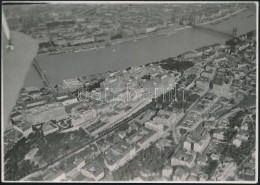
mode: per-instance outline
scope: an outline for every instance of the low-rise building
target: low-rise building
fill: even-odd
[[[81,171],[79,170],[85,166],[85,160],[82,158],[77,158],[74,162],[75,165],[77,165],[78,171]]]
[[[156,31],[157,27],[150,27],[146,28],[146,33],[152,32]]]
[[[41,91],[37,89],[38,90],[30,91],[28,92],[28,96],[33,99],[35,99],[40,98],[42,93],[41,92]]]
[[[189,175],[189,173],[188,173],[180,166],[178,166],[173,174],[172,180],[175,181],[185,181]]]
[[[240,172],[239,170],[239,174],[238,174],[240,179],[243,180],[245,180],[250,181],[255,180],[255,171],[251,169],[247,168],[243,168]]]
[[[61,170],[57,171],[52,169],[48,171],[48,172],[43,178],[44,181],[48,181],[59,182],[65,179],[66,177],[64,171]]]
[[[118,135],[121,139],[124,139],[126,136],[126,131],[120,131],[119,130]]]
[[[207,181],[209,177],[208,174],[207,174],[202,171],[200,170],[202,169],[196,168],[191,172],[191,175],[193,175],[197,177],[198,177],[199,181]]]
[[[122,166],[135,156],[135,147],[129,144],[122,141],[120,141],[115,145],[113,146],[104,153],[104,162],[107,168],[112,172],[116,170]]]
[[[89,121],[90,121],[97,117],[97,113],[96,110],[92,109],[91,110],[87,110],[83,112],[82,113],[84,117],[86,122]]]
[[[182,55],[182,56],[184,59],[193,58],[197,56],[198,55],[200,55],[200,52],[202,56],[202,52],[190,51],[189,51],[183,54]]]
[[[14,129],[23,134],[24,137],[28,137],[29,134],[33,132],[32,127],[32,125],[26,122],[22,121],[19,121],[15,123],[14,122],[13,127]]]
[[[194,166],[195,165],[196,153],[193,151],[189,151],[185,152],[182,150],[178,150],[174,156],[172,156],[171,160],[171,164],[172,166],[176,166],[181,165],[186,166],[190,168]]]
[[[163,168],[162,171],[162,176],[168,178],[170,178],[171,177],[173,172],[173,168],[171,166],[167,166]]]
[[[204,89],[205,87],[209,86],[209,78],[202,76],[200,76],[200,77],[196,79],[196,85],[199,87]]]
[[[95,42],[108,41],[110,40],[110,36],[109,35],[104,33],[99,33],[101,34],[95,34],[94,36],[94,40]]]
[[[203,76],[210,79],[211,78],[213,74],[213,70],[209,70],[211,71],[205,71],[201,72],[201,76]]]
[[[58,126],[50,122],[47,122],[43,124],[42,129],[43,133],[45,136],[54,132],[58,131],[59,130]]]
[[[64,171],[67,178],[72,178],[73,177],[79,172],[78,167],[76,164],[72,164],[72,165],[67,166],[65,170]]]
[[[12,121],[19,121],[23,118],[23,114],[21,112],[15,111],[11,113],[10,117]]]
[[[62,84],[62,88],[64,91],[68,91],[67,90],[71,92],[81,88],[84,86],[82,82],[81,82],[76,78],[71,78],[73,79],[69,79],[63,80]]]
[[[52,120],[60,120],[64,119],[68,117],[68,115],[66,112],[64,107],[59,103],[55,102],[56,103],[52,103],[40,106],[35,107],[27,110],[26,119],[28,122],[34,125],[38,124]]]
[[[146,28],[135,28],[134,31],[135,35],[143,34],[146,33]]]
[[[154,130],[161,133],[163,132],[163,124],[153,121],[154,122],[147,122],[145,123],[145,127],[146,127],[150,129]]]
[[[94,161],[84,166],[81,170],[81,174],[82,174],[87,177],[95,180],[96,181],[97,181],[103,178],[104,176],[104,170],[101,164],[97,161]]]
[[[61,96],[57,96],[56,99],[60,102],[61,102],[62,105],[65,106],[72,104],[79,102],[78,101],[76,97],[71,95],[59,95]]]
[[[79,114],[76,114],[72,115],[71,119],[71,123],[73,126],[77,126],[85,122],[85,119],[83,115],[78,113]]]
[[[213,177],[211,178],[214,180],[219,180],[217,181],[222,180],[220,181],[226,180],[230,177],[234,177],[236,169],[237,169],[237,166],[235,162],[222,162],[224,163],[219,163],[218,169],[216,171]],[[218,170],[219,169],[221,170]]]
[[[202,153],[203,150],[207,147],[210,142],[210,135],[206,130],[205,128],[201,127],[199,128],[201,129],[196,129],[195,132],[194,132],[188,136],[188,137],[184,142],[184,148],[188,150],[189,151],[191,150],[197,152]]]
[[[217,139],[218,140],[224,140],[225,136],[224,135],[225,131],[222,129],[218,129],[220,130],[216,130],[213,134],[213,137]]]

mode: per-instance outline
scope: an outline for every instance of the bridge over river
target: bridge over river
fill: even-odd
[[[224,35],[228,37],[236,37],[237,33],[237,28],[233,28],[232,33],[230,33],[218,30],[213,28],[205,27],[201,25],[190,24],[188,24],[194,28],[207,31],[213,32]]]
[[[44,82],[53,94],[56,94],[57,93],[54,87],[54,86],[48,78],[47,76],[47,72],[43,70],[35,59],[34,58],[33,63],[37,70],[39,72],[42,79],[43,82],[44,80]]]

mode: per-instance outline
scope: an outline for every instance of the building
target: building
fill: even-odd
[[[96,110],[92,109],[91,110],[87,110],[82,113],[84,117],[86,122],[92,120],[97,117],[97,113]]]
[[[182,109],[177,109],[179,110],[168,111],[164,110],[160,110],[157,115],[157,116],[153,118],[153,123],[160,123],[164,125],[169,127],[170,126],[175,125],[184,115],[181,110]]]
[[[73,78],[71,79],[63,80],[62,84],[62,88],[64,91],[68,91],[67,90],[72,92],[73,91],[74,91],[80,88],[84,88],[82,87],[84,86],[82,82],[80,82],[77,78]]]
[[[68,95],[64,94],[66,95],[61,95],[56,97],[56,99],[60,102],[61,102],[62,105],[65,106],[75,103],[79,102],[78,101],[76,97],[71,95]]]
[[[66,177],[65,178],[65,173],[62,171],[61,170],[57,171],[53,169],[49,170],[48,172],[43,178],[44,181],[48,181],[59,182],[65,179]]]
[[[76,160],[74,162],[75,165],[77,165],[78,171],[81,171],[79,170],[85,166],[85,160],[82,158],[76,158]]]
[[[145,127],[156,131],[160,133],[164,132],[163,131],[163,124],[161,124],[157,122],[153,122],[155,121],[151,122],[147,122],[145,123]]]
[[[58,131],[59,130],[58,126],[50,122],[47,122],[43,124],[42,129],[43,133],[45,136],[54,132]]]
[[[189,174],[190,173],[188,173],[180,166],[178,166],[173,174],[172,180],[175,181],[184,181],[188,178]]]
[[[135,119],[134,121],[141,125],[144,125],[147,121],[151,120],[151,119],[154,115],[156,112],[151,110],[146,110],[148,111],[144,111],[146,112],[142,114],[136,118]]]
[[[240,130],[235,137],[232,142],[236,147],[240,147],[240,145],[241,145],[243,141],[247,141],[249,137],[249,135],[248,131],[244,130]]]
[[[142,127],[144,128],[139,129],[133,134],[125,139],[130,144],[135,144],[139,147],[143,149],[147,148],[148,147],[158,139],[161,134],[162,133],[155,131],[157,130],[150,129],[146,127]]]
[[[153,121],[154,125],[155,124],[161,125],[160,124],[163,126],[164,125],[168,125],[168,120],[169,116],[165,115],[158,115],[154,117],[152,121]]]
[[[205,67],[207,71],[213,70],[217,67],[211,62],[208,62]]]
[[[76,164],[72,164],[72,165],[67,166],[65,170],[64,170],[66,177],[66,178],[70,178],[75,176],[79,171],[78,170],[78,166]]]
[[[121,35],[123,36],[130,37],[128,36],[132,36],[136,33],[132,30],[130,29],[122,29],[121,31]]]
[[[15,111],[11,113],[10,117],[12,121],[19,121],[23,118],[23,114],[21,112]]]
[[[207,174],[200,170],[202,169],[199,168],[194,168],[196,169],[192,170],[191,175],[198,177],[199,181],[207,181],[209,177],[208,174]]]
[[[186,166],[190,168],[194,166],[195,165],[196,153],[193,151],[189,151],[185,152],[182,150],[178,150],[176,154],[173,156],[172,156],[171,160],[171,164],[172,166],[176,166],[181,165]]]
[[[203,76],[210,79],[213,75],[213,70],[209,70],[211,71],[205,71],[201,72],[201,76]]]
[[[225,73],[221,72],[217,72],[213,80],[213,90],[217,92],[221,92],[223,91],[223,87],[225,78]]]
[[[252,181],[255,180],[255,170],[253,170],[249,168],[244,168],[240,171],[239,172],[239,178],[242,180]]]
[[[100,33],[102,34],[95,34],[94,36],[94,40],[95,42],[108,41],[110,40],[110,36],[109,35],[105,33]]]
[[[157,27],[150,27],[146,28],[146,33],[148,33],[156,31]]]
[[[188,52],[187,52],[183,54],[182,55],[183,59],[194,58],[194,57],[198,57],[203,55],[203,52],[194,51],[190,51]]]
[[[209,78],[202,76],[200,76],[200,77],[196,79],[196,85],[199,87],[203,89],[206,89],[204,88],[209,86],[209,80],[210,82]]]
[[[164,150],[164,148],[169,147],[171,147],[173,142],[173,141],[163,138],[160,138],[156,143],[156,147],[161,150]]]
[[[29,134],[33,132],[32,127],[29,123],[23,121],[19,121],[15,123],[14,122],[13,127],[14,129],[23,134],[24,137],[28,137]]]
[[[219,163],[219,164],[218,168],[216,171],[213,177],[211,178],[214,180],[221,181],[226,180],[230,177],[234,177],[237,167],[236,163],[234,162],[222,162],[224,163]],[[217,170],[219,169],[220,169],[222,170]]]
[[[52,103],[40,106],[35,107],[27,110],[26,119],[28,122],[34,125],[38,124],[52,120],[57,120],[66,119],[68,116],[66,112],[64,107],[59,103],[55,102],[56,103]]]
[[[85,122],[85,117],[81,114],[78,113],[71,116],[71,123],[73,127],[74,125],[74,127],[79,125]]]
[[[172,176],[173,172],[173,168],[171,166],[167,166],[163,168],[162,171],[162,176],[168,178],[170,178]]]
[[[97,181],[103,178],[104,176],[104,170],[101,164],[97,161],[92,161],[92,162],[84,166],[81,170],[81,174],[87,177],[95,180],[96,181]]]
[[[126,136],[126,131],[120,131],[119,130],[118,135],[121,139],[124,139]]]
[[[40,98],[42,93],[41,92],[40,90],[36,90],[34,91],[30,91],[28,92],[28,96],[33,99],[35,99]]]
[[[233,140],[232,145],[233,143],[236,147],[240,147],[241,143],[242,143],[242,139],[241,138],[236,136]]]
[[[27,103],[24,104],[26,104],[26,108],[29,109],[34,107],[43,105],[47,103],[48,102],[44,99],[40,100],[36,99],[38,100],[34,100]]]
[[[72,45],[80,45],[94,42],[94,40],[95,42],[94,37],[85,37],[87,38],[82,38],[75,40],[74,40],[71,42],[69,43]]]
[[[141,147],[140,148],[144,149],[148,148],[151,144],[157,141],[160,136],[161,133],[157,132],[153,130],[149,130],[147,135],[143,136],[137,143],[137,146]]]
[[[184,142],[184,148],[188,150],[189,151],[191,150],[197,152],[202,153],[203,150],[207,147],[210,142],[210,134],[204,128],[200,127],[201,128],[197,129],[189,135],[189,136]]]
[[[249,132],[244,130],[240,130],[237,134],[237,137],[241,138],[242,140],[247,141],[249,137]]]
[[[135,156],[135,147],[125,142],[121,141],[115,145],[113,146],[104,153],[104,162],[107,168],[112,172],[116,170],[122,166]]]
[[[201,166],[205,166],[208,165],[209,159],[209,158],[206,151],[207,151],[207,148],[205,152],[204,150],[204,152],[200,154],[197,158],[197,164]]]
[[[146,28],[135,28],[134,31],[135,35],[143,34],[146,33]]]
[[[80,173],[79,174],[75,176],[70,180],[73,181],[79,181],[80,182],[85,181],[89,181],[90,179],[89,178],[85,176]]]

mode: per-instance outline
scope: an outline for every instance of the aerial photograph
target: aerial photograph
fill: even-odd
[[[1,180],[5,182],[60,182],[82,182],[86,183],[103,182],[132,182],[200,183],[202,181],[209,183],[258,183],[258,25],[259,3],[254,1],[233,1],[229,2],[213,1],[174,1],[170,2],[154,1],[143,2],[62,1],[20,2],[2,1],[1,113]]]

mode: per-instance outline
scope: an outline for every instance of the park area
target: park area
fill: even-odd
[[[242,108],[243,107],[247,107],[256,106],[256,96],[254,95],[247,95],[249,96],[245,96],[243,100],[238,104],[238,107]]]

